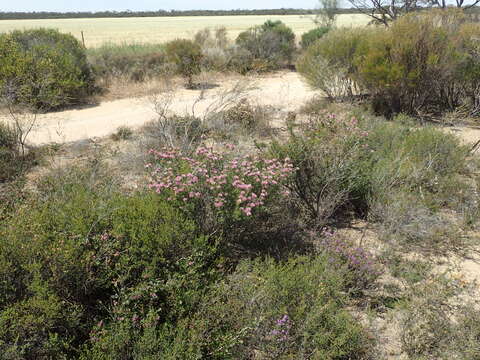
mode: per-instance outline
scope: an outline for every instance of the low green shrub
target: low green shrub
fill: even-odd
[[[187,88],[193,88],[193,77],[201,72],[201,66],[202,54],[201,47],[196,43],[190,40],[182,39],[177,39],[166,44],[165,48],[168,61],[174,64],[177,68],[177,72],[187,79]]]
[[[199,280],[191,280],[193,289],[202,289],[214,273],[207,269],[215,269],[215,246],[195,228],[195,224],[167,202],[150,192],[127,195],[121,194],[108,175],[95,169],[83,169],[64,171],[40,182],[36,193],[17,206],[13,215],[8,217],[0,228],[0,294],[0,348],[3,354],[20,354],[24,358],[77,358],[80,349],[91,336],[91,332],[99,321],[123,316],[137,316],[143,320],[152,308],[164,323],[168,316],[173,317],[194,306],[187,283],[189,267],[188,263],[192,258],[200,264],[202,271],[198,270]],[[177,283],[171,283],[174,276],[178,277]]]
[[[465,292],[459,284],[458,280],[444,278],[436,279],[426,284],[420,284],[413,288],[414,293],[404,312],[401,323],[401,330],[402,350],[407,354],[409,359],[428,359],[432,358],[445,360],[454,358],[470,360],[477,359],[480,355],[480,349],[478,345],[480,334],[480,313],[474,303],[461,295]],[[456,301],[455,305],[451,304]]]
[[[248,359],[254,357],[282,359],[346,359],[363,359],[368,354],[371,341],[359,322],[343,308],[346,299],[342,291],[346,274],[338,270],[332,270],[326,257],[319,256],[315,258],[297,257],[279,265],[270,260],[245,261],[224,281],[218,282],[205,296],[195,314],[167,327],[158,326],[153,323],[140,325],[144,330],[144,337],[135,343],[127,334],[132,325],[125,325],[117,330],[118,339],[103,337],[95,344],[92,359],[105,359],[102,350],[116,358],[128,356],[138,357],[142,347],[146,358],[145,349],[153,358],[172,359]],[[131,343],[136,353],[122,353],[122,345]]]
[[[320,227],[332,221],[338,220],[352,211],[358,216],[365,216],[371,213],[372,207],[383,209],[383,204],[387,207],[394,201],[395,190],[400,190],[400,194],[406,193],[417,199],[418,206],[434,212],[452,203],[452,197],[461,197],[463,187],[454,184],[461,184],[463,176],[469,173],[467,169],[468,148],[462,145],[454,135],[445,133],[432,127],[425,127],[414,129],[398,123],[388,122],[369,117],[357,119],[348,115],[340,116],[325,112],[317,114],[312,114],[306,128],[298,130],[291,129],[288,141],[282,143],[274,142],[270,149],[274,157],[281,159],[289,158],[297,170],[287,183],[293,197],[292,202],[305,217],[307,222],[312,222]],[[390,213],[384,209],[377,212],[385,215]]]
[[[302,35],[301,42],[300,44],[303,50],[305,50],[317,40],[321,38],[328,33],[331,29],[331,27],[326,26],[322,26],[311,30],[303,34]]]
[[[20,104],[40,110],[49,110],[83,102],[95,92],[94,77],[86,57],[85,50],[77,40],[71,35],[62,34],[56,30],[42,29],[18,31],[0,35],[0,89],[2,102]]]
[[[108,86],[111,81],[115,78],[123,78],[130,81],[141,82],[169,73],[171,70],[167,62],[165,51],[165,46],[162,44],[106,44],[98,48],[88,49],[88,60],[91,63],[95,73],[104,86]]]
[[[240,34],[236,40],[236,44],[242,49],[246,50],[251,56],[251,63],[248,70],[261,71],[274,70],[291,63],[296,50],[295,35],[292,30],[280,21],[267,21],[261,26],[252,28]]]

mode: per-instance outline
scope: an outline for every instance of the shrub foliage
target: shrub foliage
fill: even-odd
[[[55,30],[43,29],[34,30],[16,31],[0,36],[0,88],[3,101],[20,104],[42,110],[48,110],[83,102],[95,92],[94,79],[84,49],[78,41],[71,35],[62,34]]]
[[[236,40],[236,44],[242,49],[248,52],[251,58],[250,70],[263,71],[277,69],[288,64],[293,60],[293,56],[296,49],[295,40],[295,35],[292,30],[280,21],[268,21],[261,26],[252,28],[240,34]]]
[[[201,69],[201,62],[202,56],[201,47],[196,43],[190,40],[182,39],[177,39],[166,44],[166,51],[167,59],[177,67],[177,72],[187,79],[187,87],[192,88],[193,86],[193,77],[199,73]]]
[[[355,85],[350,95],[364,93],[370,96],[374,110],[388,116],[402,112],[415,115],[436,114],[446,111],[464,109],[471,114],[479,114],[479,94],[480,40],[480,28],[477,24],[469,22],[467,18],[461,11],[450,10],[413,13],[396,20],[389,28],[380,28],[368,31],[336,30],[316,42],[306,53],[298,63],[298,68],[310,84],[325,91],[329,86],[325,86],[323,72],[325,67],[333,67],[329,80],[342,79]]]

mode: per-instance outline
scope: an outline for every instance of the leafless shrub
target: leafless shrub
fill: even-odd
[[[224,112],[239,102],[239,101],[250,88],[249,82],[239,81],[231,87],[217,93],[211,97],[207,97],[207,90],[203,89],[188,109],[187,107],[183,113],[176,113],[173,108],[174,98],[173,90],[167,86],[166,90],[150,98],[157,116],[155,120],[146,125],[144,129],[149,139],[148,143],[150,147],[170,147],[179,148],[188,153],[194,151],[208,132],[212,131],[224,124]]]
[[[37,109],[29,110],[28,107],[17,104],[7,96],[2,96],[0,102],[0,182],[8,180],[24,172],[27,168],[31,166],[36,155],[34,151],[34,147],[28,144],[28,139],[32,131],[37,126]]]

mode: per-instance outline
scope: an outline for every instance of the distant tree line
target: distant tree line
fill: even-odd
[[[188,10],[184,11],[172,10],[145,11],[137,12],[128,10],[124,11],[81,12],[67,12],[63,13],[57,12],[0,12],[0,20],[31,19],[57,19],[80,18],[101,18],[146,17],[167,17],[190,16],[220,16],[243,15],[312,15],[316,14],[316,9],[269,9],[239,10]],[[338,13],[359,13],[360,11],[356,9],[338,9]]]

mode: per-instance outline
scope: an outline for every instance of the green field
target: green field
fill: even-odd
[[[13,30],[45,27],[56,28],[65,33],[70,33],[80,39],[82,30],[84,34],[86,47],[97,47],[107,42],[118,43],[155,43],[168,41],[177,38],[191,38],[197,31],[206,27],[213,27],[225,26],[232,38],[251,26],[259,25],[269,19],[282,21],[292,28],[299,35],[315,27],[310,17],[294,15],[286,15],[282,16],[211,16],[179,17],[121,18],[37,20],[0,20],[0,32],[7,32]],[[338,26],[361,26],[367,24],[369,20],[367,16],[361,15],[346,14],[338,16]]]

